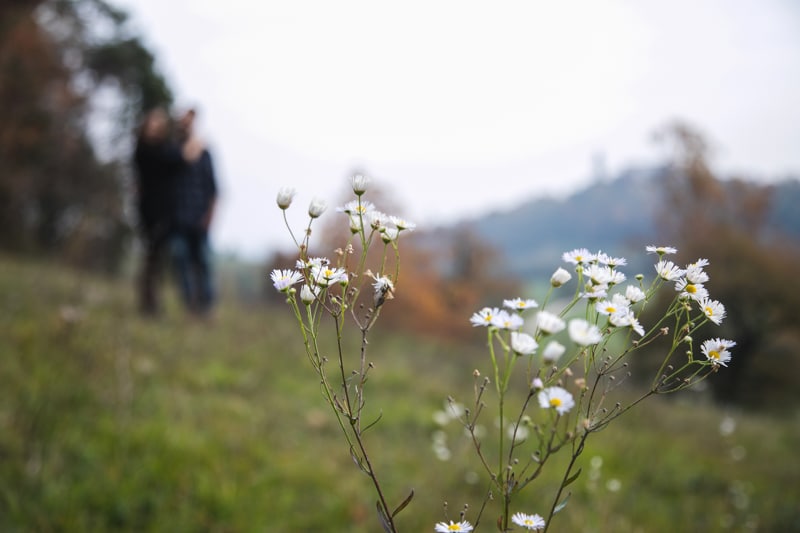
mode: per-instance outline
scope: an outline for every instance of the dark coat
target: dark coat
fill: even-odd
[[[145,229],[150,228],[156,225],[169,224],[174,215],[176,203],[176,182],[180,173],[186,168],[187,164],[183,158],[180,147],[176,144],[168,142],[151,143],[140,140],[137,144],[134,157],[134,161],[137,172],[138,208],[141,223]]]
[[[205,229],[204,223],[217,195],[217,188],[215,174],[210,153],[204,149],[200,158],[196,161],[187,165],[178,175],[176,181],[176,205],[174,222],[177,229],[182,230],[192,230]]]

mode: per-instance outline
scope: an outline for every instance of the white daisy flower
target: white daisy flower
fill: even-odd
[[[547,334],[554,334],[563,330],[566,325],[565,321],[556,315],[546,311],[541,311],[537,313],[536,324],[539,330]]]
[[[638,287],[634,285],[628,285],[626,288],[625,297],[632,303],[636,303],[646,298],[645,293]]]
[[[655,265],[655,269],[659,277],[666,281],[674,281],[680,278],[683,274],[683,270],[678,267],[671,261],[667,261],[662,259]]]
[[[286,292],[295,284],[303,280],[302,274],[296,271],[287,269],[282,270],[280,269],[274,269],[270,276],[276,289],[281,292]]]
[[[708,298],[709,294],[708,292],[704,287],[702,283],[693,283],[686,278],[681,278],[675,282],[675,290],[680,293],[679,297],[688,298],[698,301]]]
[[[369,216],[370,213],[375,210],[375,206],[370,201],[356,200],[348,201],[344,206],[335,208],[337,212],[341,212],[349,215],[362,216]]]
[[[650,245],[645,247],[648,253],[656,253],[661,256],[668,254],[673,254],[677,253],[677,248],[672,247],[668,246],[658,246]]]
[[[435,531],[438,533],[453,533],[470,532],[473,530],[473,526],[467,521],[454,522],[451,520],[449,524],[444,522],[440,522],[435,525]]]
[[[601,252],[597,254],[597,259],[600,264],[603,264],[613,268],[620,266],[624,266],[627,264],[627,260],[624,258],[611,257],[604,253]]]
[[[389,218],[392,224],[394,224],[397,229],[401,231],[406,230],[411,231],[416,228],[416,224],[397,216],[390,216]]]
[[[615,270],[610,267],[608,267],[611,271],[611,276],[608,285],[612,286],[620,284],[626,280],[626,275],[622,272],[618,270]]]
[[[579,249],[575,249],[569,252],[562,253],[562,257],[563,261],[577,265],[582,264],[587,264],[591,262],[596,260],[596,255],[590,252],[585,248],[581,248]]]
[[[557,341],[551,340],[542,352],[542,356],[545,363],[549,363],[551,364],[557,362],[560,357],[565,353],[566,347]]]
[[[348,283],[348,276],[343,268],[335,268],[328,265],[312,265],[311,270],[311,277],[318,286],[325,287],[338,283]]]
[[[645,332],[642,326],[634,315],[631,309],[627,308],[619,312],[617,312],[609,316],[609,322],[616,327],[630,327],[641,336],[644,336]]]
[[[492,325],[500,329],[513,330],[519,329],[524,323],[524,321],[518,313],[510,313],[504,310],[500,310],[492,319]]]
[[[705,340],[701,346],[701,350],[708,360],[723,366],[727,366],[727,364],[731,359],[731,352],[728,350],[737,344],[733,341],[727,340],[725,339],[716,338]]]
[[[569,281],[572,277],[570,273],[563,268],[559,267],[552,275],[550,279],[550,282],[553,287],[559,287],[563,285]]]
[[[699,260],[688,265],[685,270],[685,276],[690,283],[695,284],[702,284],[708,282],[710,278],[703,268],[709,264],[708,259],[699,259]]]
[[[281,187],[278,192],[276,200],[278,205],[280,209],[285,210],[290,207],[290,206],[296,193],[296,189],[289,187]]]
[[[718,301],[705,298],[699,302],[701,308],[706,316],[713,322],[718,325],[722,322],[726,315],[726,313],[724,305]]]
[[[583,319],[576,318],[571,320],[569,323],[568,330],[569,335],[573,342],[581,346],[587,346],[599,343],[602,339],[602,334],[599,328],[595,325]]]
[[[513,331],[510,338],[512,350],[521,355],[528,355],[532,354],[536,351],[538,344],[532,336],[526,333]]]
[[[380,211],[373,209],[366,214],[366,217],[370,226],[376,230],[380,230],[385,227],[389,216]]]
[[[532,299],[527,299],[516,298],[508,300],[508,299],[503,301],[503,306],[514,310],[521,311],[538,307],[538,303]]]
[[[536,514],[530,515],[522,513],[515,513],[511,518],[513,523],[523,527],[528,530],[537,531],[544,529],[546,522],[540,515]]]
[[[317,218],[322,215],[327,208],[327,204],[324,200],[317,198],[313,198],[309,205],[308,214],[312,219]]]
[[[599,299],[607,297],[608,286],[604,284],[595,285],[590,282],[586,284],[585,291],[580,294],[580,297],[586,299]]]
[[[307,268],[313,268],[314,266],[321,267],[329,264],[329,259],[322,257],[312,257],[305,261],[299,258],[296,262],[296,268],[299,270],[303,270]]]
[[[596,302],[595,308],[598,313],[608,316],[629,309],[630,302],[626,297],[620,294],[614,294],[609,301],[608,299]]]
[[[567,413],[575,404],[573,397],[568,391],[563,388],[558,386],[546,388],[540,391],[537,396],[540,407],[547,409],[554,408],[559,415]]]
[[[596,264],[591,264],[584,269],[584,274],[588,280],[590,280],[593,285],[608,285],[614,278],[614,272],[610,267]],[[624,281],[624,274],[623,279]]]
[[[470,322],[475,326],[485,326],[487,327],[491,325],[495,316],[501,311],[497,308],[484,307],[484,308],[477,312],[472,315]]]

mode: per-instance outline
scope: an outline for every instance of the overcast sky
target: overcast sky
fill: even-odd
[[[257,258],[289,242],[273,199],[279,187],[287,184],[299,190],[293,220],[301,224],[308,201],[316,195],[336,203],[353,168],[363,168],[393,193],[405,217],[424,227],[509,207],[536,196],[566,194],[587,183],[600,160],[611,175],[631,164],[654,163],[662,152],[650,139],[655,128],[679,118],[697,125],[715,145],[715,168],[768,180],[800,170],[800,4],[791,0],[550,1],[380,1],[112,0],[132,13],[132,22],[155,53],[180,102],[199,105],[202,131],[214,154],[223,196],[213,233],[216,248]]]

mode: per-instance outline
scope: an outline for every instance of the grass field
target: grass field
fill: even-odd
[[[132,286],[54,267],[0,256],[0,531],[60,531],[379,532],[369,480],[355,468],[325,405],[287,309],[239,305],[224,294],[213,324],[189,319],[171,298],[162,321],[143,320],[135,313]],[[800,532],[800,416],[740,412],[711,405],[702,393],[688,392],[670,402],[658,398],[640,406],[589,442],[569,505],[555,520],[551,531],[608,532],[741,531]],[[486,487],[460,430],[454,426],[445,428],[451,460],[437,460],[430,443],[438,428],[432,417],[449,395],[466,398],[471,392],[473,369],[486,365],[481,333],[468,343],[444,343],[381,330],[380,322],[370,346],[376,368],[369,383],[369,409],[384,418],[368,435],[391,500],[400,502],[412,487],[417,495],[397,521],[402,532],[432,531],[446,500],[453,515],[466,503],[474,513],[480,506]],[[522,511],[545,513],[556,471],[523,493]],[[493,531],[490,518],[483,519],[479,531]]]

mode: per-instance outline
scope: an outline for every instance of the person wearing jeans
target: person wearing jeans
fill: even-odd
[[[216,179],[211,156],[208,150],[204,148],[198,160],[188,165],[177,177],[175,199],[174,228],[171,240],[171,253],[183,302],[188,310],[194,314],[205,317],[211,310],[215,297],[211,251],[209,239],[209,229],[213,216],[217,193]],[[179,120],[180,132],[186,137],[192,137],[195,114],[195,110],[189,110]]]
[[[144,115],[137,138],[133,161],[136,169],[136,203],[138,218],[138,226],[143,242],[143,255],[138,290],[140,311],[146,316],[156,316],[160,310],[159,286],[162,271],[165,266],[172,235],[175,206],[175,183],[178,177],[199,159],[204,148],[197,138],[186,137],[179,143],[170,140],[170,118],[165,108],[157,107],[150,110]]]

